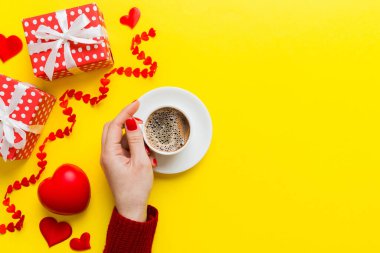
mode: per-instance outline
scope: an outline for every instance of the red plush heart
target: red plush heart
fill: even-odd
[[[10,36],[7,39],[4,35],[0,34],[0,59],[4,62],[5,62],[16,55],[22,50],[22,45],[23,47],[22,41],[18,37],[14,35]]]
[[[90,192],[90,184],[88,179],[83,170],[76,166],[71,164],[64,164],[57,169],[51,178],[48,178],[41,182],[38,189],[38,193],[39,199],[43,206],[53,213],[64,215],[69,215],[78,213],[84,211],[87,207],[89,203],[91,193]]]
[[[134,7],[130,9],[129,14],[129,15],[122,16],[120,19],[120,22],[121,24],[129,26],[132,30],[133,29],[137,23],[139,19],[141,14],[139,9],[135,7]]]
[[[75,238],[71,239],[70,244],[71,249],[79,251],[87,250],[91,248],[90,243],[90,234],[86,232],[82,234],[80,238]]]
[[[70,225],[66,222],[57,222],[54,218],[50,217],[46,217],[41,220],[39,225],[41,233],[47,242],[50,248],[51,247],[55,245],[64,241],[70,237],[72,233],[72,229]]]

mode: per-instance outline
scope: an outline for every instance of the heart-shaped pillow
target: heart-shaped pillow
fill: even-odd
[[[4,62],[5,62],[16,55],[22,50],[22,45],[23,47],[22,41],[18,37],[14,35],[10,36],[7,39],[4,35],[0,34],[0,59]]]
[[[64,164],[57,169],[52,177],[46,179],[39,184],[38,193],[39,199],[43,206],[53,213],[64,215],[69,215],[78,213],[84,211],[87,207],[89,203],[91,193],[89,180],[83,170],[76,166],[71,164]]]

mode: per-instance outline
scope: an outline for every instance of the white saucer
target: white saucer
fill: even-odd
[[[151,90],[138,99],[140,103],[140,107],[135,115],[140,118],[145,122],[150,113],[156,108],[164,106],[172,106],[181,110],[185,113],[192,123],[191,130],[192,135],[191,140],[185,148],[180,153],[172,155],[165,155],[155,154],[159,165],[155,168],[155,172],[166,174],[172,174],[185,171],[196,165],[205,155],[210,145],[212,136],[212,124],[210,115],[207,109],[201,100],[193,94],[183,89],[175,87],[164,87]]]

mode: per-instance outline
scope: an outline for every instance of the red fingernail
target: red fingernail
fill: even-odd
[[[151,154],[151,152],[149,148],[150,147],[145,146],[146,153],[149,155]]]
[[[127,119],[125,123],[127,127],[127,128],[129,131],[133,131],[137,129],[137,125],[135,120],[132,118],[128,118],[130,119]]]
[[[156,167],[157,165],[157,161],[155,157],[153,160],[153,166]]]

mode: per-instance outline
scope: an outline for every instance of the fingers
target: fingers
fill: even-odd
[[[122,129],[123,125],[126,120],[127,119],[133,117],[133,114],[137,111],[139,107],[139,103],[138,101],[134,101],[126,107],[110,122],[106,139],[106,142],[112,144],[120,144],[122,139]]]
[[[128,144],[132,159],[136,158],[137,159],[142,158],[146,158],[147,154],[146,153],[143,137],[142,133],[135,119],[131,117],[132,118],[128,118],[125,122],[126,128],[126,133]]]
[[[105,146],[106,140],[107,135],[109,126],[109,122],[108,122],[104,125],[103,129],[102,136],[101,140],[102,148]]]

